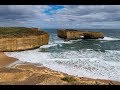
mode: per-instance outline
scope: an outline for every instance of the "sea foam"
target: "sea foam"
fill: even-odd
[[[55,70],[73,75],[82,77],[86,77],[98,79],[106,79],[111,80],[120,81],[120,51],[117,51],[107,50],[103,53],[104,52],[98,52],[90,50],[70,51],[69,50],[67,51],[56,53],[55,52],[51,53],[47,52],[43,53],[44,52],[38,52],[39,50],[37,49],[35,50],[24,51],[18,52],[10,52],[4,53],[7,55],[11,57],[13,57],[17,58],[21,61],[29,62],[34,63],[38,63],[42,64],[47,67],[52,69]]]

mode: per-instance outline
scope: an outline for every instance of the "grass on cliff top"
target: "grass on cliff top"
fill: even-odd
[[[36,36],[44,34],[45,32],[35,29],[22,27],[0,27],[0,38],[8,38],[19,37],[32,36]]]

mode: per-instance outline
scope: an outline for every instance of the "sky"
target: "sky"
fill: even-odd
[[[102,28],[115,29],[119,29],[120,27],[120,5],[0,5],[0,26],[9,26],[28,27],[47,28],[98,28],[98,29]]]

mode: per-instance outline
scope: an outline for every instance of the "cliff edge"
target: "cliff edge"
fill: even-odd
[[[43,45],[48,44],[49,40],[49,34],[46,32],[39,30],[36,28],[32,28],[16,27],[8,27],[4,28],[6,27],[1,27],[0,30],[0,51],[4,51],[4,52],[8,51],[6,52],[13,51],[18,51],[32,49],[37,48]]]

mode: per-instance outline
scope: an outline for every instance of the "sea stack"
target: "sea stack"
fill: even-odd
[[[104,38],[104,34],[102,32],[98,32],[86,31],[77,30],[69,29],[66,29],[62,30],[57,30],[57,33],[58,37],[69,40],[83,39],[95,39]]]
[[[48,44],[49,40],[49,35],[48,33],[41,30],[38,30],[38,28],[33,28],[17,27],[0,27],[0,51],[6,52],[13,51],[18,51],[32,49],[37,48],[43,45]]]

